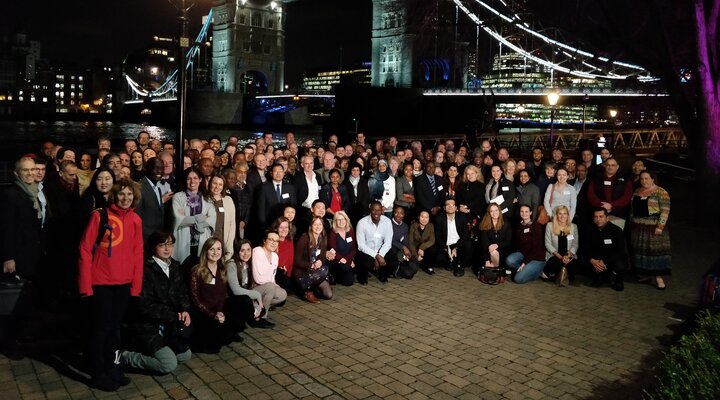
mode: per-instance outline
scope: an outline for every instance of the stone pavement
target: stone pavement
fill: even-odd
[[[646,284],[628,283],[624,292],[588,287],[582,277],[576,285],[562,289],[540,281],[521,286],[511,283],[493,287],[481,284],[469,274],[459,279],[443,270],[431,277],[421,272],[411,281],[391,280],[386,285],[371,279],[369,286],[335,287],[335,299],[315,305],[291,297],[285,306],[270,313],[277,326],[274,330],[249,329],[243,342],[226,347],[217,355],[197,355],[171,375],[160,377],[131,374],[132,384],[111,394],[88,389],[75,371],[52,359],[11,361],[0,356],[0,399],[84,399],[88,398],[213,399],[601,399],[641,398],[642,388],[653,384],[651,368],[676,330],[692,312],[701,275],[719,256],[717,232],[691,224],[686,217],[692,208],[687,201],[692,192],[679,183],[671,192],[674,204],[671,220],[675,268],[664,293]]]

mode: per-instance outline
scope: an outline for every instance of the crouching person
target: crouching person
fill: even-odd
[[[170,233],[154,232],[148,238],[148,247],[153,254],[145,260],[142,292],[129,319],[130,351],[122,351],[122,362],[127,366],[150,373],[165,374],[173,372],[179,363],[189,360],[192,354],[189,345],[191,327],[189,292],[180,270],[180,264],[171,257],[173,250],[175,239]]]

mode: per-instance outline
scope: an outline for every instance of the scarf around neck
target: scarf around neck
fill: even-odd
[[[38,199],[38,195],[39,191],[38,187],[36,183],[27,184],[18,178],[15,181],[15,183],[30,199],[33,203],[33,207],[36,211],[38,220],[42,220],[42,208]]]

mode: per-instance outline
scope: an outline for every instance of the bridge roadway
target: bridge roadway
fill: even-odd
[[[652,367],[682,323],[692,313],[701,275],[718,257],[718,229],[693,223],[694,192],[687,182],[669,181],[662,183],[670,191],[673,203],[669,226],[673,237],[674,273],[665,292],[648,285],[628,282],[624,292],[589,287],[583,276],[571,287],[559,288],[544,282],[490,286],[481,284],[469,274],[459,279],[441,269],[434,277],[419,273],[414,280],[392,280],[384,285],[373,279],[368,286],[335,287],[335,299],[315,305],[290,297],[286,305],[271,314],[278,326],[273,330],[246,330],[244,343],[231,344],[216,355],[196,355],[173,374],[159,378],[131,372],[132,383],[113,395],[89,389],[77,367],[78,355],[66,350],[54,352],[38,347],[36,356],[15,362],[0,356],[0,399],[93,399],[97,398],[148,399],[448,399],[596,399],[640,398],[642,387],[652,388]],[[44,329],[37,340],[53,340],[55,330]]]

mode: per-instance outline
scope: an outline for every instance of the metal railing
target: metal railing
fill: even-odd
[[[588,131],[584,134],[580,131],[563,132],[562,130],[556,130],[553,135],[553,142],[551,147],[550,141],[550,131],[535,132],[524,134],[483,134],[480,138],[492,140],[496,146],[503,146],[513,149],[521,148],[527,150],[538,147],[546,150],[550,147],[571,150],[576,150],[583,139],[596,139],[602,137],[611,139],[612,149],[639,152],[665,148],[678,150],[687,148],[687,140],[681,128],[657,128],[641,129],[633,128],[631,129],[613,129]]]

